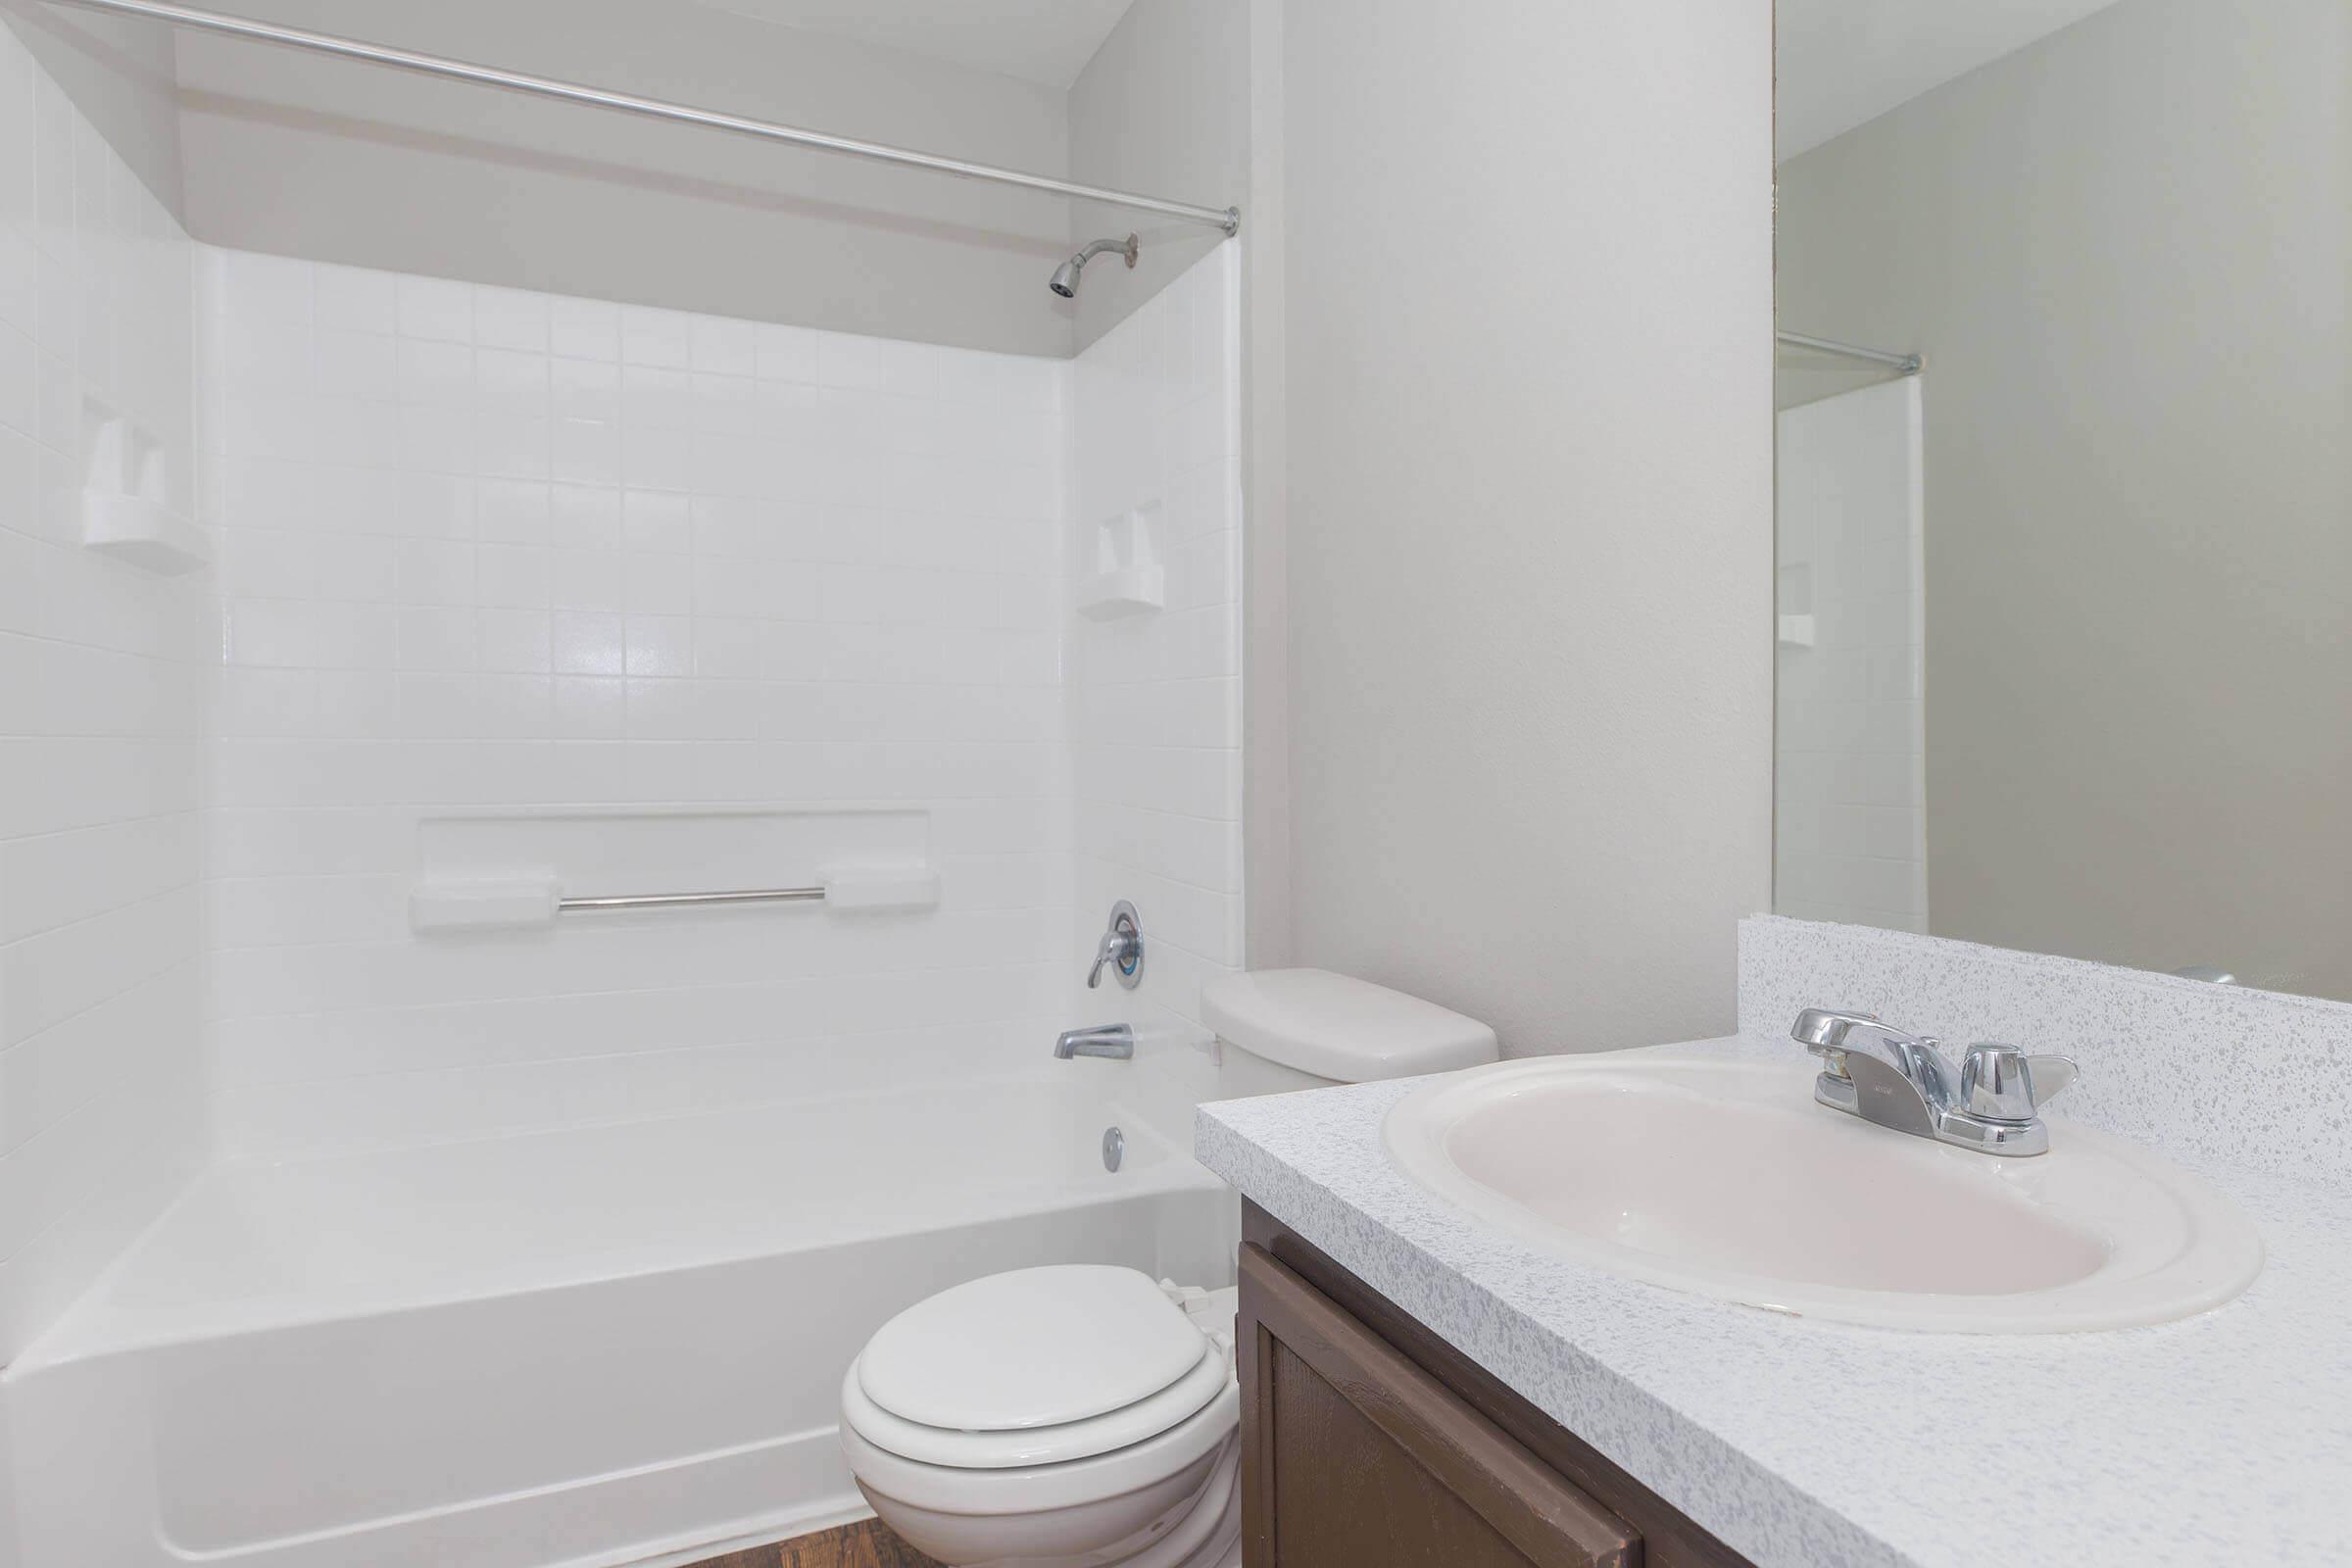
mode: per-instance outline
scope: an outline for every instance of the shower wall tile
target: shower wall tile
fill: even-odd
[[[11,1360],[154,1213],[204,1154],[200,1026],[202,732],[214,633],[209,575],[164,578],[81,548],[79,504],[96,410],[132,420],[161,446],[173,500],[191,506],[195,417],[191,246],[178,226],[5,27],[0,27],[0,1364]]]
[[[654,1094],[644,1073],[586,1068],[589,1058],[725,1050],[729,1095],[765,1061],[768,1094],[805,1089],[815,1038],[854,1060],[925,1030],[925,1051],[966,1075],[1030,1069],[1061,1017],[1073,956],[1064,660],[1064,363],[810,332],[232,253],[206,253],[203,299],[224,352],[214,391],[225,623],[209,758],[220,1113],[228,1148],[260,1151],[392,1135],[372,1104],[440,1105],[404,1122],[415,1133],[627,1112],[599,1083]],[[494,938],[413,937],[406,917],[420,817],[484,808],[728,805],[903,804],[926,808],[945,897],[935,912],[851,919],[808,909],[683,912]]]
[[[1148,937],[1147,982],[1129,998],[1088,994],[1089,1016],[1127,1006],[1131,1021],[1198,1042],[1201,983],[1242,963],[1241,598],[1238,335],[1239,246],[1221,245],[1073,362],[1068,549],[1072,583],[1083,584],[1096,568],[1098,530],[1105,520],[1138,514],[1152,553],[1166,574],[1162,610],[1102,621],[1069,612],[1068,718],[1072,751],[1080,934],[1089,945],[1114,899],[1136,904]]]

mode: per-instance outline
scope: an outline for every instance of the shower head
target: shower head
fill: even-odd
[[[1058,267],[1050,280],[1050,287],[1054,294],[1066,299],[1076,297],[1084,267],[1096,256],[1104,252],[1118,252],[1123,254],[1128,268],[1133,269],[1137,264],[1139,252],[1139,238],[1131,232],[1124,240],[1099,239],[1090,243]]]

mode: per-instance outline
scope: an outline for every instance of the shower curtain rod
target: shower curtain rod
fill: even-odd
[[[1778,331],[1775,338],[1779,343],[1845,357],[1885,364],[1905,374],[1918,373],[1922,368],[1922,358],[1916,354],[1901,354],[1868,348],[1788,331]]]
[[[45,0],[49,5],[160,22],[177,27],[296,49],[414,73],[750,136],[780,143],[1158,214],[1213,226],[1230,235],[1239,231],[1239,208],[1215,209],[1069,181],[568,82],[151,0]]]

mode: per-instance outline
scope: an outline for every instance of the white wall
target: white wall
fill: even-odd
[[[189,510],[194,444],[189,244],[170,216],[12,33],[0,29],[0,1362],[9,1361],[155,1210],[201,1153],[199,1007],[201,740],[212,620],[208,577],[165,578],[80,547],[80,503],[96,406],[134,420],[164,451],[174,505]]]
[[[1926,931],[1929,906],[1925,865],[1921,416],[1922,378],[1910,376],[1791,408],[1778,415],[1779,640],[1775,746],[1775,909],[1802,918]]]
[[[1047,291],[1050,270],[1067,252],[1067,201],[193,34],[180,40],[189,224],[198,239],[220,245],[511,286],[963,346],[1042,354],[1069,353],[1073,308]],[[244,15],[1057,176],[1066,167],[1066,95],[1052,88],[760,21],[711,6],[622,0],[248,0]]]
[[[220,450],[227,650],[213,749],[220,1067],[229,1141],[239,1149],[490,1127],[808,1087],[830,1073],[988,1071],[1049,1038],[1070,967],[1062,678],[1062,364],[664,313],[228,253],[210,267],[225,343]],[[486,831],[451,860],[431,820],[487,809],[726,806],[790,808],[889,804],[912,809],[946,884],[939,911],[859,919],[810,907],[570,918],[553,934],[481,938],[412,936],[405,911],[421,856],[438,874],[540,860],[520,824]],[[715,866],[663,826],[629,872],[665,885],[573,891],[652,892],[806,881],[860,830],[826,814],[810,858],[760,858],[747,823]],[[618,845],[641,829],[608,822],[590,838]]]
[[[1771,44],[1769,8],[1676,0],[1476,10],[1381,0],[1359,6],[1290,6],[1284,52],[1292,837],[1298,958],[1399,986],[1492,1022],[1514,1054],[1615,1046],[1718,1033],[1733,1023],[1734,921],[1769,899],[1771,706]]]
[[[1073,602],[1091,598],[1102,529],[1140,526],[1165,582],[1165,609],[1105,619],[1073,613],[1067,656],[1075,791],[1077,945],[1090,950],[1115,899],[1136,904],[1148,938],[1145,984],[1131,996],[1106,982],[1081,1002],[1081,1022],[1120,1019],[1200,1040],[1199,991],[1203,981],[1243,962],[1241,586],[1243,523],[1239,461],[1239,243],[1225,243],[1083,352],[1072,367],[1070,532]]]
[[[2352,13],[2335,0],[2219,7],[2194,0],[2126,0],[1794,160],[1781,171],[1780,275],[1784,318],[1806,331],[1926,354],[1928,835],[1935,933],[2152,968],[2221,963],[2254,984],[2352,998]]]

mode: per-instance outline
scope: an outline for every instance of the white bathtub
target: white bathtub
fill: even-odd
[[[1104,1093],[1115,1077],[1062,1073],[1050,1080],[895,1093],[293,1162],[231,1164],[210,1171],[74,1312],[0,1380],[26,1568],[147,1568],[197,1562],[239,1568],[546,1568],[691,1560],[731,1544],[785,1536],[863,1513],[834,1440],[839,1373],[873,1328],[902,1306],[962,1278],[1051,1260],[1113,1261],[1204,1284],[1229,1280],[1239,1205],[1172,1138]],[[1100,1138],[1115,1122],[1128,1136],[1122,1170],[1102,1169]]]

